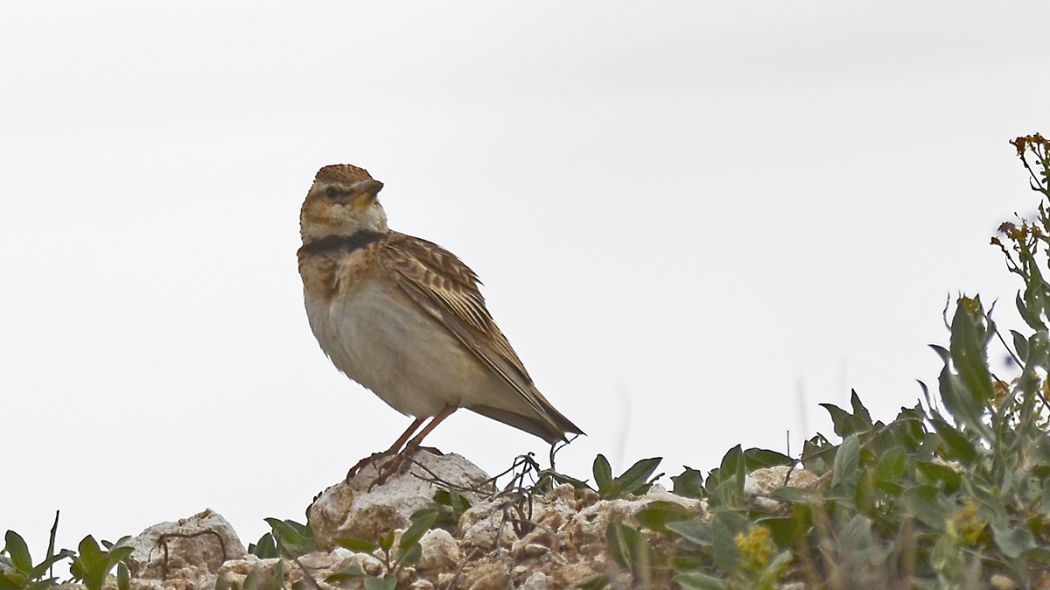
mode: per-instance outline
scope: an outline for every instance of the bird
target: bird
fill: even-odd
[[[461,407],[541,438],[552,446],[584,432],[555,408],[537,388],[530,375],[487,309],[477,275],[454,254],[430,241],[391,230],[378,196],[384,185],[363,168],[349,164],[333,164],[318,169],[299,212],[301,244],[297,254],[309,325],[321,348],[339,371],[369,390],[394,409],[414,419],[388,449],[365,458],[352,468],[347,478],[379,457],[394,455],[402,462],[416,452],[429,432]]]

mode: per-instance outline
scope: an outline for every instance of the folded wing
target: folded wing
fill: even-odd
[[[431,242],[392,231],[379,256],[379,261],[396,279],[400,288],[425,311],[440,322],[471,352],[510,386],[536,415],[532,416],[517,416],[503,409],[484,407],[471,408],[475,411],[533,433],[551,442],[563,439],[565,433],[583,433],[580,429],[556,410],[536,388],[522,363],[486,309],[484,299],[478,288],[478,279],[474,272],[450,252]]]

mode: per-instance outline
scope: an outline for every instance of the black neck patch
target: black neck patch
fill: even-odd
[[[349,253],[365,247],[387,237],[387,233],[370,230],[360,230],[350,236],[340,235],[333,235],[304,244],[300,249],[303,254],[312,255],[341,252]]]

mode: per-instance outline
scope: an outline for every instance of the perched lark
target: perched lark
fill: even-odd
[[[376,197],[384,184],[373,179],[366,170],[350,165],[330,165],[319,169],[303,204],[300,219],[302,244],[297,254],[309,323],[321,347],[340,371],[369,389],[395,409],[416,419],[384,454],[411,455],[430,431],[461,406],[532,434],[552,444],[565,439],[566,433],[583,433],[539,392],[523,365],[488,312],[474,272],[450,252],[426,240],[389,230],[384,210]],[[430,416],[432,420],[412,440],[408,440]],[[366,457],[352,472],[371,459]]]

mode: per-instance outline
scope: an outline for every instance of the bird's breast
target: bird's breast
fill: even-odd
[[[307,296],[306,305],[311,327],[318,341],[335,366],[351,378],[374,392],[387,403],[401,412],[417,416],[435,415],[444,405],[459,405],[462,397],[482,385],[483,370],[476,359],[450,334],[439,326],[435,319],[424,313],[392,282],[370,279],[361,282],[343,296],[327,300]]]

